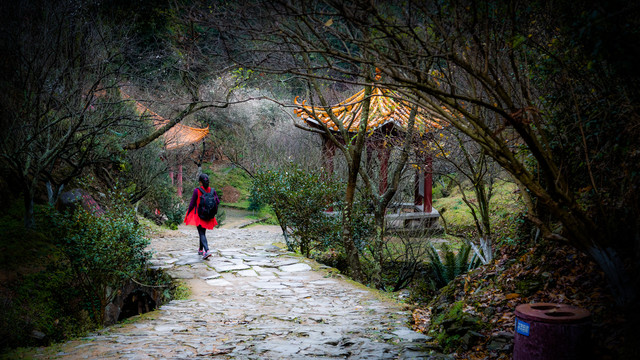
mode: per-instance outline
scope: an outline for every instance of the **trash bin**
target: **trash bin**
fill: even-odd
[[[591,319],[590,314],[587,310],[568,305],[548,303],[533,303],[531,304],[522,304],[516,307],[515,313],[516,317],[513,360],[526,360],[543,359],[547,360],[562,359],[591,359],[590,347]]]

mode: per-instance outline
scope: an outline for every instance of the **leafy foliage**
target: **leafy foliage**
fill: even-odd
[[[147,195],[143,199],[139,208],[143,216],[153,220],[159,225],[163,223],[172,229],[176,229],[179,224],[183,221],[186,211],[185,206],[176,194],[174,187],[170,185],[169,181],[165,179],[164,181],[157,181],[158,184],[149,188]],[[161,217],[155,213],[156,209],[166,217]]]
[[[149,241],[145,238],[143,230],[136,220],[135,213],[126,201],[124,193],[111,190],[108,195],[111,202],[103,215],[94,214],[79,206],[73,213],[61,213],[51,210],[50,214],[51,222],[51,237],[63,252],[87,300],[87,309],[94,321],[102,322],[104,307],[115,295],[114,289],[120,288],[125,281],[139,273],[151,255],[145,249]]]
[[[82,304],[78,301],[79,293],[75,286],[74,276],[63,253],[49,242],[45,234],[24,228],[20,214],[7,214],[0,218],[0,226],[3,230],[0,234],[0,269],[3,279],[0,291],[0,350],[10,347],[45,344],[52,340],[61,340],[66,337],[79,334],[90,327],[91,323],[81,308]],[[39,334],[42,339],[37,339],[33,334]],[[10,202],[7,207],[14,207],[14,203]]]
[[[323,177],[321,172],[305,172],[292,164],[284,169],[277,171],[261,171],[256,174],[253,185],[251,198],[253,202],[257,202],[268,205],[273,209],[283,230],[291,231],[292,238],[287,240],[287,245],[290,250],[297,250],[309,257],[311,249],[318,247],[325,247],[332,243],[335,238],[331,235],[336,234],[334,227],[336,221],[324,212],[340,198],[341,186],[337,183]]]
[[[430,244],[429,248],[427,250],[427,254],[431,262],[431,266],[434,277],[433,278],[434,283],[438,288],[442,288],[458,276],[467,272],[479,266],[480,262],[475,256],[469,259],[471,248],[469,244],[464,244],[457,253],[454,253],[448,245],[443,244],[442,249],[443,254],[441,258],[434,246]]]

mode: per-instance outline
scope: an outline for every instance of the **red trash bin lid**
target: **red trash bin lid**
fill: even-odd
[[[584,309],[570,305],[549,303],[531,303],[518,305],[515,310],[515,316],[523,320],[528,320],[549,323],[560,323],[565,324],[580,323],[590,321],[590,312]]]

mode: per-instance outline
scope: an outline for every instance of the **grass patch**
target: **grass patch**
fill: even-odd
[[[524,206],[517,191],[517,186],[513,183],[503,181],[499,181],[494,184],[493,193],[490,206],[491,224],[494,232],[498,240],[508,238],[513,235],[515,228],[515,217],[524,211]],[[475,223],[470,209],[464,202],[459,188],[456,187],[451,190],[450,196],[435,198],[432,205],[440,212],[448,227],[449,232],[455,234],[467,234],[475,231]],[[472,202],[475,202],[475,194],[470,187],[464,189],[466,197]]]
[[[153,221],[138,214],[137,218],[144,230],[146,235],[151,238],[157,237],[158,235],[168,231],[175,231],[167,226],[163,225],[159,226]]]
[[[181,281],[176,281],[176,286],[174,290],[172,292],[172,296],[174,300],[186,300],[190,298],[191,296],[191,291],[187,284]]]
[[[211,169],[211,165],[208,169],[203,169],[203,172],[209,175],[211,185],[218,191],[227,186],[235,187],[240,193],[240,199],[236,204],[240,203],[248,198],[252,181],[250,176],[243,170],[235,166],[231,165],[226,167],[215,169]]]
[[[225,207],[244,210],[248,209],[250,204],[248,199],[249,197],[252,184],[252,178],[242,169],[232,165],[221,167],[213,167],[210,165],[202,171],[209,175],[211,184],[222,197],[224,200],[224,193],[223,188],[229,186],[235,188],[239,193],[238,201],[234,202],[228,202],[222,201],[221,205]]]
[[[221,205],[227,207],[242,210],[246,210],[248,209],[250,204],[248,200],[246,199],[241,199],[237,202],[233,203],[223,202],[221,202]]]
[[[255,212],[255,211],[250,215],[247,216],[247,218],[259,220],[257,219],[267,219],[261,222],[261,224],[272,225],[280,225],[275,214],[269,205],[264,205],[266,206],[261,207],[259,211]]]

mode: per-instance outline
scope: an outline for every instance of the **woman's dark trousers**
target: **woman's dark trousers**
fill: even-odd
[[[198,231],[200,244],[199,245],[199,249],[203,249],[205,252],[209,251],[208,242],[207,243],[206,232],[206,228],[201,227],[203,226],[198,225],[197,228]]]

